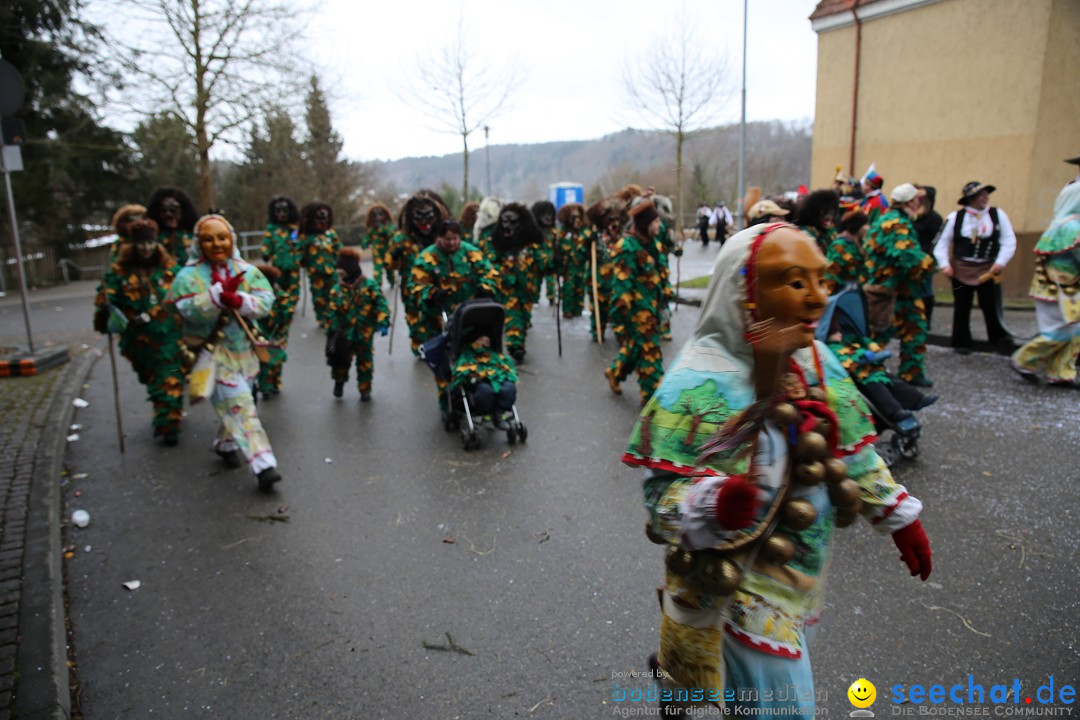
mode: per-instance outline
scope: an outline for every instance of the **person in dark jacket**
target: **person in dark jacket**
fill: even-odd
[[[936,188],[932,186],[925,186],[917,185],[920,202],[920,207],[916,218],[913,222],[921,249],[929,255],[933,255],[934,244],[944,223],[942,216],[935,211]],[[925,277],[922,297],[925,308],[926,322],[928,330],[931,326],[932,314],[935,303],[935,298],[933,290],[933,271]]]

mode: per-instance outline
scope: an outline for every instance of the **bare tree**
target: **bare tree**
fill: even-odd
[[[468,137],[504,110],[512,92],[518,82],[520,73],[515,63],[495,65],[476,58],[469,48],[478,46],[467,41],[465,36],[463,12],[459,11],[457,32],[447,43],[427,56],[417,58],[417,74],[413,81],[404,83],[400,97],[417,111],[429,119],[432,128],[440,132],[451,132],[461,137],[463,144],[463,173],[462,198],[469,198],[469,150]]]
[[[275,103],[293,86],[289,78],[296,78],[297,61],[291,49],[297,28],[297,12],[278,0],[119,0],[122,35],[115,33],[120,62],[130,77],[136,78],[121,101],[134,111],[146,114],[167,112],[180,119],[194,135],[199,165],[198,193],[200,205],[205,209],[214,205],[210,152],[219,141],[243,137],[242,129],[249,128],[259,109]]]
[[[696,39],[693,21],[686,16],[685,4],[675,17],[675,29],[666,36],[658,38],[649,51],[635,54],[624,63],[624,83],[635,112],[676,138],[675,180],[677,225],[681,234],[683,221],[683,145],[689,136],[717,117],[733,94],[726,59],[716,57],[713,45]]]

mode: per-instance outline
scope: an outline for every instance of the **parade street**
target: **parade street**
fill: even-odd
[[[226,470],[210,447],[219,421],[207,403],[188,408],[178,448],[153,442],[150,406],[128,363],[116,354],[126,453],[119,452],[108,354],[97,359],[81,396],[90,404],[75,411],[78,439],[68,443],[62,518],[81,508],[90,514],[87,528],[64,528],[69,622],[81,711],[86,718],[594,718],[636,707],[655,713],[656,703],[617,701],[620,690],[649,688],[647,657],[657,650],[659,610],[655,588],[663,579],[663,553],[643,533],[642,474],[618,461],[640,406],[633,378],[614,397],[602,374],[617,346],[590,344],[587,317],[562,322],[562,357],[558,356],[555,319],[545,299],[535,310],[516,406],[528,430],[527,443],[510,445],[504,433],[483,429],[483,448],[469,452],[440,424],[432,373],[410,354],[400,307],[390,356],[387,338],[376,338],[373,401],[361,404],[353,379],[337,400],[310,305],[293,321],[282,393],[258,404],[284,479],[271,494],[261,494],[247,469]],[[876,684],[878,717],[888,714],[894,685],[1011,684],[1019,678],[1022,700],[1049,682],[1075,684],[1080,673],[1076,568],[1079,546],[1077,435],[1080,393],[1020,382],[1001,356],[979,353],[964,357],[932,345],[928,361],[939,402],[920,414],[924,427],[918,458],[895,468],[897,479],[926,504],[922,519],[933,548],[933,574],[926,583],[910,577],[891,540],[862,522],[835,534],[825,613],[811,644],[819,712],[839,719],[851,711],[846,688],[860,676]],[[91,293],[34,306],[35,333],[87,340],[92,311]],[[667,365],[692,330],[698,308],[683,305],[672,315],[674,340],[663,347]],[[3,300],[2,337],[17,338],[23,328],[16,295]],[[683,270],[707,268],[716,251],[688,245]]]

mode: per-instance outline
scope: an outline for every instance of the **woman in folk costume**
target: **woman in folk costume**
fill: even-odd
[[[827,300],[821,284],[826,262],[812,239],[785,222],[748,228],[729,239],[720,250],[697,327],[641,414],[622,461],[654,470],[644,485],[648,538],[667,547],[665,584],[661,593],[660,649],[654,664],[664,678],[661,700],[696,700],[733,709],[768,708],[757,712],[813,715],[813,684],[806,644],[806,628],[816,620],[823,606],[823,583],[833,529],[851,524],[861,514],[880,534],[891,534],[911,574],[926,579],[931,571],[930,545],[918,519],[922,504],[895,481],[873,447],[873,428],[865,403],[835,358],[813,337]]]
[[[222,423],[213,447],[228,467],[239,467],[245,460],[257,478],[260,489],[268,490],[281,479],[270,443],[256,413],[252,387],[260,368],[253,340],[252,321],[268,315],[274,300],[274,293],[265,277],[253,266],[240,257],[235,230],[223,216],[210,214],[203,217],[195,225],[195,243],[187,263],[177,276],[166,301],[174,303],[185,322],[185,340],[197,355],[190,378],[193,403],[208,396]]]
[[[1036,245],[1036,268],[1030,290],[1031,297],[1035,299],[1039,335],[1016,351],[1011,360],[1011,367],[1029,382],[1038,382],[1038,372],[1042,372],[1051,384],[1077,388],[1077,360],[1080,353],[1080,183],[1071,183],[1060,192],[1055,205],[1053,220]]]

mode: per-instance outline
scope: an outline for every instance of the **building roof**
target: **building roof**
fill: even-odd
[[[852,10],[857,1],[860,6],[864,6],[879,1],[877,0],[843,0],[820,0],[814,10],[809,19],[813,21],[825,17]]]
[[[942,0],[820,0],[809,18],[815,31],[820,32],[846,26],[854,22],[856,11],[860,20],[869,20],[935,3]]]

